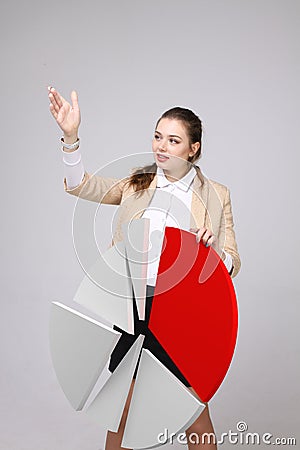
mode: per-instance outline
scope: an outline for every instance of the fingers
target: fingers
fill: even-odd
[[[57,115],[60,109],[60,106],[58,105],[57,100],[54,96],[53,93],[50,92],[48,95],[50,102],[50,110],[56,113]]]
[[[52,103],[50,103],[50,111],[54,118],[57,120],[58,115]]]
[[[58,124],[61,124],[63,121],[65,117],[66,113],[63,105],[59,110],[57,114],[57,120]]]
[[[50,101],[54,108],[56,112],[58,111],[60,107],[59,98],[54,88],[49,86],[48,89],[48,96]]]
[[[63,103],[62,98],[58,92],[53,88],[51,88],[51,90],[50,94],[52,94],[54,99],[54,100],[59,108],[62,107]]]
[[[79,109],[78,100],[78,96],[77,92],[73,90],[71,93],[72,107],[74,110],[78,110]]]
[[[206,244],[207,248],[209,246],[211,246],[215,244],[217,239],[216,238],[213,234],[211,237],[207,239]]]
[[[198,242],[202,241],[204,245],[208,246],[209,245],[208,242],[213,236],[212,232],[209,230],[205,228],[203,228],[199,230],[196,237],[197,242]]]
[[[59,122],[60,119],[61,121],[63,105],[61,98],[61,97],[58,93],[54,88],[49,86],[48,89],[48,95],[50,102],[50,111],[55,119]]]
[[[52,103],[54,110],[57,112],[55,113],[59,113],[60,109],[65,105],[68,105],[68,103],[58,92],[54,87],[49,86],[48,89],[48,95],[50,102],[51,105]]]
[[[70,107],[69,103],[64,99],[54,87],[49,86],[48,89],[48,95],[50,102],[50,111],[55,119],[60,124],[63,122]]]
[[[54,118],[57,119],[58,106],[55,98],[53,94],[53,90],[55,89],[50,86],[48,86],[48,97],[50,102],[50,106],[49,104],[50,111]]]
[[[204,227],[203,227],[199,229],[191,228],[190,231],[196,233],[196,241],[199,243],[201,240],[206,247],[207,247],[215,243],[216,242],[216,238],[213,234],[212,231]]]

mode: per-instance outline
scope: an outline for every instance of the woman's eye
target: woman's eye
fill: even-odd
[[[179,142],[175,139],[170,139],[170,143],[172,144],[176,144]]]
[[[154,137],[157,141],[158,139],[159,141],[160,137],[159,135],[155,135]]]

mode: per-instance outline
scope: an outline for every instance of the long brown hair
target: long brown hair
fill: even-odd
[[[193,164],[201,155],[202,139],[202,123],[199,117],[192,111],[188,109],[180,107],[175,107],[163,113],[156,123],[156,128],[161,120],[165,118],[180,120],[184,125],[189,138],[190,146],[198,141],[200,144],[198,151],[192,156],[188,158],[188,161]],[[147,189],[153,180],[156,173],[157,165],[155,163],[142,167],[136,168],[128,180],[129,185],[133,186],[135,191]]]

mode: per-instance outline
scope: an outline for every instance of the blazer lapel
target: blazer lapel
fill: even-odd
[[[193,186],[192,187],[193,191],[192,198],[191,209],[190,228],[200,228],[204,226],[206,221],[209,190],[209,187],[207,181],[203,176],[200,171],[201,170],[197,168],[198,175],[194,178]],[[201,173],[199,177],[199,172]]]

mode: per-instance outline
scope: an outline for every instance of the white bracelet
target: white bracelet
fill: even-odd
[[[77,140],[77,141],[72,144],[68,144],[64,142],[64,138],[62,137],[60,140],[64,148],[69,149],[67,150],[72,150],[76,148],[77,147],[79,147],[80,141],[79,137]]]

